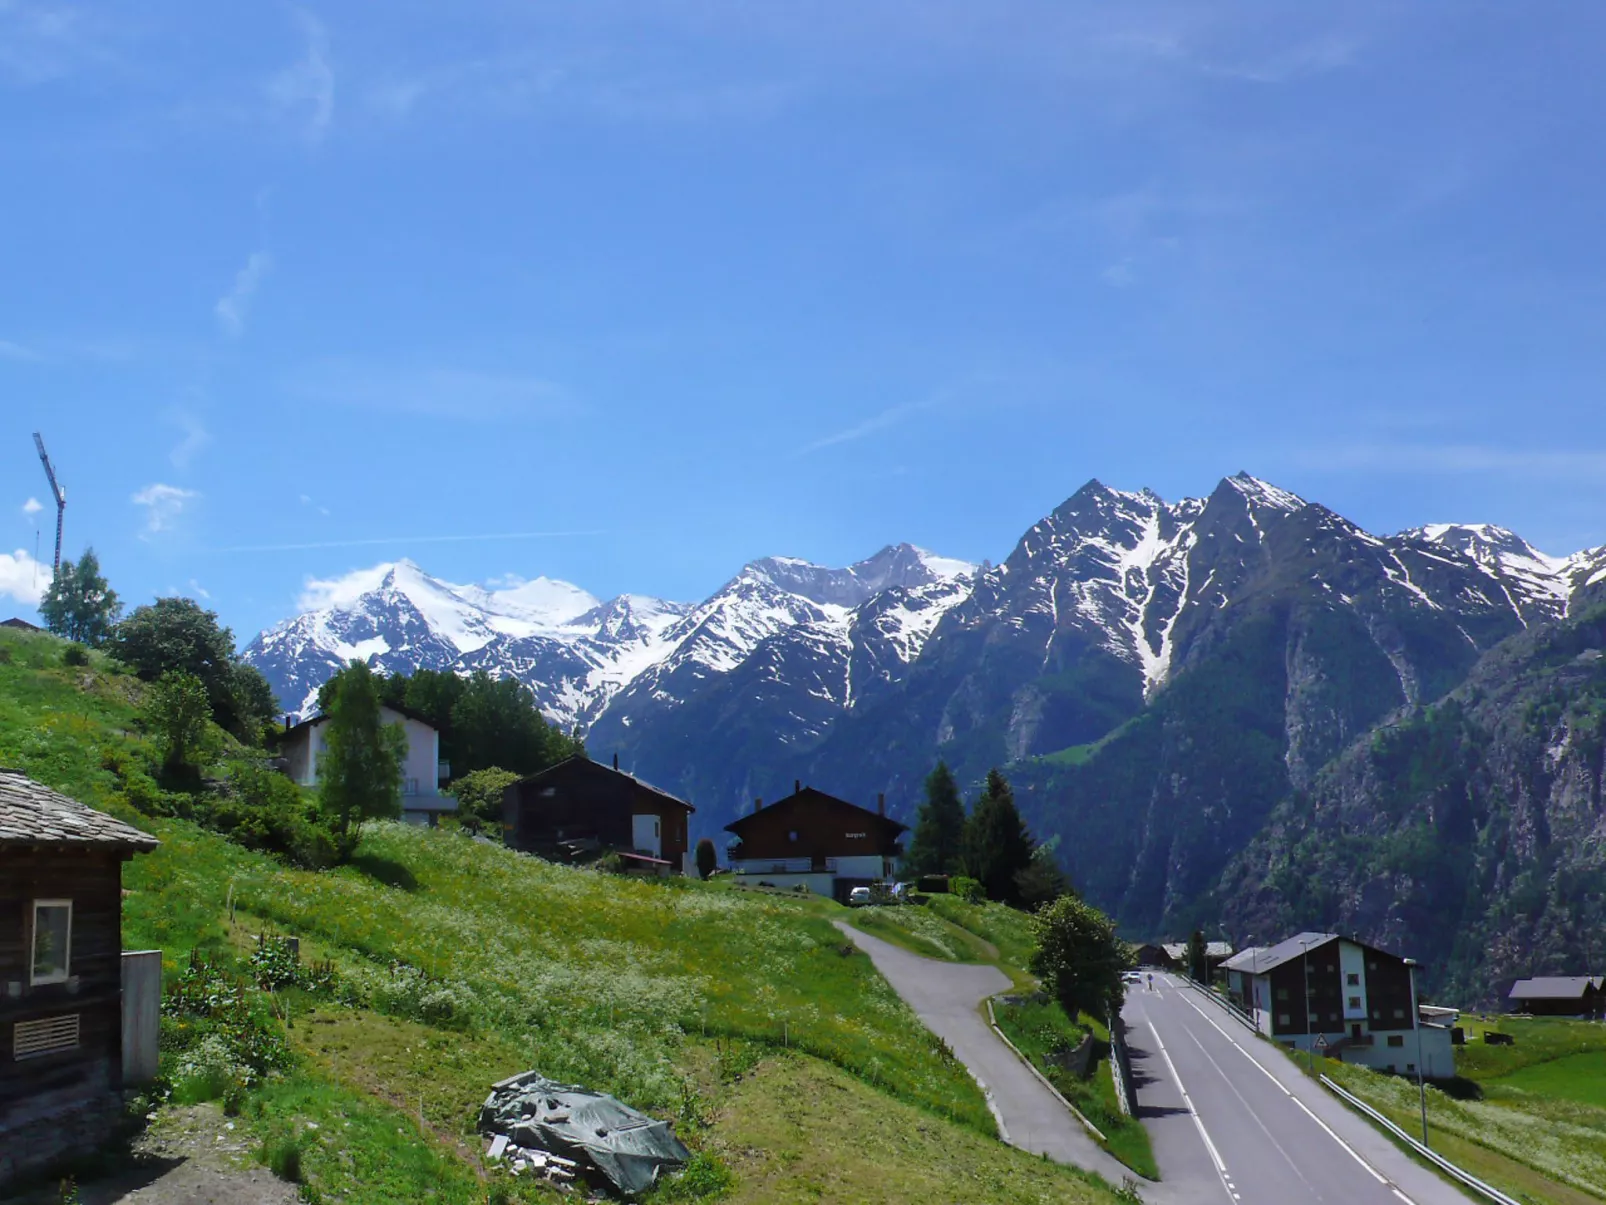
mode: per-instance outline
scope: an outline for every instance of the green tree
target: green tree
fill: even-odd
[[[701,879],[706,880],[712,875],[717,867],[717,850],[712,840],[707,837],[701,837],[697,843],[694,855],[696,868]]]
[[[513,678],[496,679],[481,669],[469,677],[451,710],[452,764],[454,775],[497,765],[526,776],[581,751],[576,742],[548,725],[537,708],[532,691]]]
[[[1031,867],[1034,844],[1014,802],[1012,789],[1001,771],[994,767],[988,774],[984,790],[973,809],[964,829],[962,861],[967,875],[981,881],[989,899],[1014,904],[1021,899],[1015,876]]]
[[[211,712],[205,688],[196,676],[181,672],[170,672],[162,676],[147,692],[143,712],[145,724],[154,736],[162,757],[164,771],[173,772],[196,768],[206,747],[207,727]]]
[[[1203,983],[1209,981],[1208,956],[1208,946],[1203,930],[1196,930],[1189,939],[1187,947],[1187,967],[1189,975],[1197,982]]]
[[[503,793],[508,786],[520,779],[519,774],[493,766],[469,773],[453,781],[451,792],[458,801],[458,818],[464,828],[476,832],[484,828],[493,828],[500,832]]]
[[[101,572],[94,549],[88,548],[75,565],[70,559],[64,562],[53,578],[38,608],[47,628],[56,635],[94,647],[104,644],[123,609],[121,603]]]
[[[930,874],[952,875],[960,871],[966,817],[957,782],[945,762],[941,760],[925,780],[925,801],[919,810],[905,861],[908,872],[913,875]]]
[[[1058,841],[1057,836],[1034,849],[1029,865],[1014,876],[1019,906],[1030,911],[1036,911],[1064,895],[1075,894],[1074,888],[1059,863],[1055,851]]]
[[[146,681],[155,681],[167,672],[183,672],[199,678],[206,689],[214,721],[244,742],[257,743],[262,725],[277,709],[271,690],[256,670],[237,661],[232,631],[219,623],[218,616],[187,597],[167,597],[137,608],[115,627],[109,645],[110,651]]]
[[[401,816],[401,769],[408,748],[403,725],[382,723],[378,680],[367,663],[354,659],[327,684],[323,695],[328,722],[323,726],[326,746],[318,761],[318,785],[320,812],[334,834],[337,852],[342,860],[349,858],[359,842],[362,824],[367,820]]]
[[[1102,1021],[1118,1012],[1123,998],[1122,973],[1131,967],[1132,949],[1117,937],[1113,922],[1099,910],[1069,894],[1061,897],[1031,918],[1036,945],[1029,966],[1072,1019],[1085,1012]]]

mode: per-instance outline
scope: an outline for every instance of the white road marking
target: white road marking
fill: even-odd
[[[1211,1139],[1155,1026],[1149,1021],[1149,1026],[1159,1049],[1176,1083],[1183,1100],[1198,1131],[1226,1192],[1235,1202],[1241,1198],[1233,1188],[1228,1176],[1225,1165],[1215,1145]]]
[[[1275,1075],[1231,1035],[1220,1026],[1183,992],[1180,997],[1214,1028],[1287,1096],[1336,1143],[1381,1184],[1389,1186],[1394,1194],[1407,1205],[1416,1205],[1413,1201],[1374,1167],[1347,1142],[1338,1135]]]

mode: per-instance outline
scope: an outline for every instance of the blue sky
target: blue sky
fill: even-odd
[[[242,637],[290,612],[306,582],[405,555],[452,581],[556,575],[592,590],[701,598],[752,557],[780,552],[841,564],[905,538],[951,556],[1001,559],[1021,532],[1089,478],[1181,497],[1245,468],[1385,532],[1427,521],[1497,521],[1557,554],[1606,542],[1606,261],[1602,45],[1606,11],[1579,4],[1336,5],[859,0],[852,4],[680,2],[89,5],[0,0],[0,592],[0,609],[28,610],[36,527],[48,560],[53,516],[29,434],[41,430],[69,491],[67,552],[92,542],[125,600],[200,591]]]

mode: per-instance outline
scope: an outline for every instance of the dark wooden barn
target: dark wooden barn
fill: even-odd
[[[900,839],[908,827],[887,817],[883,797],[874,812],[798,782],[793,793],[769,805],[756,804],[753,812],[725,826],[734,838],[727,850],[731,871],[782,887],[805,886],[817,893],[846,901],[852,888],[890,880],[896,875],[903,850]]]
[[[91,1149],[103,1140],[122,1110],[121,872],[123,861],[158,844],[155,838],[51,790],[17,772],[0,770],[0,1187],[22,1172],[46,1167],[68,1153]]]
[[[617,768],[578,755],[511,784],[503,794],[504,842],[513,848],[558,860],[574,860],[602,850],[616,850],[637,868],[669,873],[683,870],[688,846],[688,821],[695,807]]]

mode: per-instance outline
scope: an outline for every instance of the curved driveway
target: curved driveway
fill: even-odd
[[[980,1083],[1000,1124],[1001,1138],[1022,1149],[1099,1173],[1116,1186],[1133,1173],[1095,1144],[1081,1125],[994,1033],[981,1010],[983,1000],[1011,987],[1010,980],[995,967],[944,962],[917,956],[838,921],[835,926],[869,955],[876,967],[933,1033],[941,1037]]]

